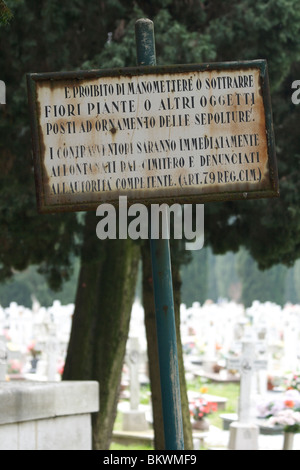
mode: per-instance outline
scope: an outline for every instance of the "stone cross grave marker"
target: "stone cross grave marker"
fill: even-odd
[[[123,431],[143,431],[149,429],[144,410],[139,409],[140,392],[139,373],[139,368],[142,356],[140,349],[139,340],[136,336],[128,339],[128,348],[126,356],[126,363],[129,367],[130,379],[130,410],[123,410]]]
[[[126,362],[129,368],[130,376],[130,410],[138,410],[139,404],[139,398],[140,398],[139,394],[140,390],[139,377],[139,366],[141,357],[140,352],[139,341],[137,337],[133,337],[129,339],[129,348]]]
[[[228,359],[227,364],[227,368],[232,369],[239,370],[241,375],[240,384],[240,393],[238,411],[238,422],[231,423],[230,430],[229,449],[234,450],[258,450],[258,437],[259,431],[257,426],[251,422],[251,402],[252,380],[254,372],[267,368],[267,360],[255,359],[255,342],[250,340],[244,340],[242,346],[242,354],[240,358]]]
[[[254,372],[266,369],[267,367],[267,360],[255,358],[255,342],[251,341],[242,341],[242,355],[238,358],[231,358],[227,360],[227,368],[233,370],[239,370],[241,376],[240,385],[239,411],[238,413],[240,422],[248,423],[250,420],[252,380]]]

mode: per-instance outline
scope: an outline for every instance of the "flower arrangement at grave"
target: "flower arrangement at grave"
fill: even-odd
[[[298,412],[291,408],[286,408],[286,409],[279,411],[277,415],[270,418],[269,422],[272,426],[277,425],[283,427],[284,432],[289,433],[294,433],[292,434],[299,433],[300,431],[300,408]]]
[[[277,389],[278,390],[284,390],[284,380],[282,376],[270,375],[268,375],[267,380],[267,389],[270,391]]]
[[[183,344],[183,350],[185,354],[192,354],[195,349],[196,345],[195,342],[190,340]]]
[[[22,370],[22,367],[20,361],[16,360],[17,359],[13,359],[9,361],[7,367],[7,372],[9,375],[13,375],[20,374]]]
[[[31,362],[30,360],[31,365],[31,369],[30,372],[32,373],[36,373],[37,366],[39,358],[38,356],[41,355],[41,351],[37,350],[36,348],[36,344],[34,341],[30,343],[27,348],[27,352],[29,352],[31,356]]]
[[[292,377],[287,380],[287,390],[297,390],[299,393],[300,391],[300,375],[298,374],[293,374]]]
[[[57,368],[57,372],[60,376],[61,378],[62,376],[64,371],[65,363],[64,361],[60,361],[60,362]]]
[[[195,429],[205,430],[208,429],[209,425],[205,418],[209,415],[217,410],[217,404],[213,402],[210,402],[201,397],[189,403],[190,415],[192,419],[192,427]]]
[[[281,397],[268,403],[262,404],[260,405],[259,409],[261,417],[268,418],[268,424],[271,426],[278,426],[284,431],[284,437],[283,450],[293,450],[293,446],[294,436],[296,433],[300,433],[300,393],[298,389],[298,376],[294,375],[288,385],[287,390]]]
[[[225,362],[226,363],[227,363],[227,359],[236,359],[240,357],[240,353],[239,353],[233,349],[229,349],[227,355],[224,356]],[[235,376],[239,374],[239,370],[237,369],[232,368],[228,368],[226,364],[227,372],[230,376]]]
[[[257,408],[258,410],[258,417],[266,419],[271,426],[279,426],[283,428],[284,432],[300,432],[300,422],[296,421],[300,418],[300,392],[295,389],[289,389],[283,394],[270,401],[266,401],[259,404]],[[289,431],[285,430],[288,426],[291,427]]]
[[[36,359],[41,353],[41,351],[37,350],[36,347],[36,343],[33,341],[28,345],[27,350],[30,354],[32,357],[32,358]]]

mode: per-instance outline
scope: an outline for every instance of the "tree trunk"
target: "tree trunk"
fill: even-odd
[[[150,381],[153,418],[154,438],[154,446],[156,450],[164,450],[165,446],[161,392],[159,368],[159,360],[156,327],[155,309],[152,276],[152,271],[150,251],[150,246],[147,242],[142,245],[142,270],[143,268],[142,284],[143,302],[145,321],[145,328],[146,332]]]
[[[121,376],[129,328],[131,310],[135,291],[140,253],[139,246],[130,240],[97,240],[95,231],[97,221],[94,214],[88,213],[86,219],[86,223],[77,293],[71,333],[63,379],[68,380],[97,380],[100,385],[100,411],[93,416],[93,445],[95,450],[101,450],[109,448],[118,402]]]
[[[180,385],[181,391],[181,396],[182,416],[183,422],[184,438],[185,450],[193,450],[193,440],[188,398],[187,392],[187,388],[185,376],[185,371],[181,338],[180,325],[180,314],[181,294],[180,296],[181,288],[181,278],[180,274],[179,265],[174,263],[172,267],[172,274],[174,297],[175,320],[177,341],[178,360],[179,376]]]
[[[159,370],[159,361],[157,341],[155,313],[152,273],[150,247],[147,243],[142,246],[143,274],[143,303],[145,314],[145,323],[148,349],[149,369],[151,389],[153,416],[154,438],[155,450],[161,450],[165,449],[161,392]],[[178,356],[179,376],[181,395],[184,441],[185,450],[193,449],[192,429],[191,427],[184,368],[180,330],[180,291],[181,283],[179,270],[175,265],[172,270],[173,282],[175,316]]]

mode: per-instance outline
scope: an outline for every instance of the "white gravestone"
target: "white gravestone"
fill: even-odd
[[[255,360],[255,343],[252,341],[244,341],[243,343],[242,356],[238,359],[232,359],[228,360],[227,368],[239,370],[241,378],[240,381],[240,391],[238,415],[238,422],[233,422],[230,426],[230,435],[228,448],[231,450],[258,450],[258,440],[259,430],[258,426],[251,422],[251,401],[252,381],[254,372],[267,367],[267,362],[263,360]]]
[[[123,431],[143,431],[149,429],[144,410],[139,409],[140,393],[139,372],[139,368],[141,360],[141,356],[139,343],[139,339],[135,337],[128,339],[128,351],[126,357],[126,362],[129,368],[130,376],[130,410],[123,410]]]
[[[7,364],[7,350],[5,341],[0,336],[0,382],[6,380]]]
[[[127,360],[127,364],[129,368],[130,372],[130,406],[131,410],[137,410],[139,406],[139,394],[140,390],[139,379],[139,368],[140,358],[139,343],[138,338],[129,338],[129,350]]]
[[[297,355],[299,339],[299,324],[298,315],[291,313],[287,316],[284,326],[284,349],[283,366],[285,371],[297,372],[298,368],[298,359]]]
[[[49,324],[48,327],[48,339],[46,344],[47,362],[47,377],[48,381],[55,381],[56,379],[57,374],[58,354],[58,343],[56,337],[56,332],[55,325],[53,324]]]
[[[208,322],[207,329],[206,328],[207,336],[207,341],[205,355],[203,359],[203,369],[207,372],[213,372],[213,367],[216,363],[217,359],[216,358],[216,325],[214,320],[210,319]]]

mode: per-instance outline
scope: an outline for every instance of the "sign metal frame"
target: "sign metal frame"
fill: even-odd
[[[98,202],[74,202],[49,205],[45,202],[44,187],[45,183],[44,178],[45,171],[43,161],[43,136],[39,122],[40,108],[37,98],[37,85],[41,82],[49,82],[49,86],[54,82],[75,81],[79,83],[83,80],[107,77],[116,78],[125,77],[154,75],[171,75],[175,73],[187,74],[192,72],[231,71],[244,71],[258,69],[260,78],[260,91],[262,95],[265,117],[265,126],[268,156],[268,176],[269,180],[266,188],[259,190],[254,189],[249,191],[221,191],[217,190],[213,193],[187,194],[177,197],[161,196],[157,197],[154,195],[146,199],[139,197],[135,199],[128,198],[129,205],[137,201],[146,205],[163,202],[171,204],[176,202],[183,204],[212,202],[277,197],[279,196],[278,179],[271,103],[269,87],[267,64],[265,60],[255,60],[251,61],[225,62],[216,63],[161,66],[141,66],[118,69],[104,69],[84,71],[41,73],[33,73],[27,74],[28,97],[30,111],[33,151],[33,157],[36,187],[36,194],[39,213],[95,210],[101,202],[108,202],[116,206],[118,201],[102,199],[100,193]]]

